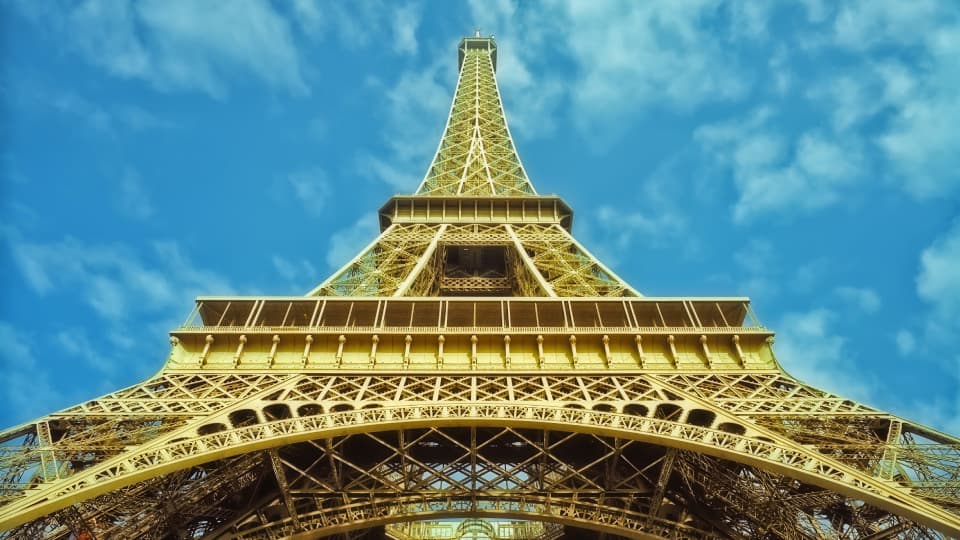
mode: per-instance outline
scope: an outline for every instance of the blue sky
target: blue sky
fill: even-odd
[[[168,347],[166,331],[183,321],[198,294],[304,294],[374,237],[376,209],[392,194],[414,191],[439,141],[456,78],[456,42],[477,27],[498,39],[500,90],[522,160],[539,193],[558,193],[575,208],[575,236],[643,294],[659,296],[750,296],[761,322],[777,331],[776,353],[788,371],[816,385],[957,434],[960,430],[960,141],[960,4],[949,0],[607,2],[420,2],[120,1],[46,2],[2,1],[2,145],[0,149],[0,370],[0,424],[12,425],[139,381],[160,369]]]

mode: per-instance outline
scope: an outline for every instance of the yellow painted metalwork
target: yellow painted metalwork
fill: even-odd
[[[468,196],[499,195],[511,196],[522,195],[536,195],[535,191],[524,170],[514,146],[506,121],[495,76],[495,62],[496,44],[492,38],[467,38],[460,43],[460,74],[447,125],[434,158],[423,181],[417,191],[417,195],[448,195],[452,194]]]
[[[423,538],[430,538],[436,540],[554,540],[563,536],[563,527],[556,524],[524,521],[502,520],[486,520],[473,518],[456,521],[426,521],[404,522],[387,526],[385,530],[386,537],[396,540],[417,540]]]
[[[491,38],[472,37],[460,43],[460,78],[441,145],[416,195],[394,197],[379,210],[382,233],[342,268],[304,297],[201,297],[186,323],[170,332],[171,350],[161,372],[143,382],[0,433],[0,538],[120,538],[153,537],[271,538],[362,537],[380,526],[386,536],[404,540],[470,538],[553,539],[573,528],[633,538],[937,538],[960,536],[960,439],[803,384],[784,372],[773,354],[773,333],[753,319],[747,298],[645,298],[588,252],[571,234],[572,212],[560,198],[537,196],[515,153],[495,81],[496,47]]]

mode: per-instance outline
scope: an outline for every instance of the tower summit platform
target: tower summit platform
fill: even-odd
[[[468,50],[480,50],[484,51],[488,54],[494,71],[496,71],[497,61],[496,44],[492,36],[488,37],[481,37],[479,29],[472,37],[464,37],[460,42],[458,49],[458,70],[461,70],[466,54]]]

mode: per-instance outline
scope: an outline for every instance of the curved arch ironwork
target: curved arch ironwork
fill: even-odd
[[[655,540],[664,538],[698,540],[715,538],[711,533],[663,519],[650,517],[636,512],[579,501],[573,496],[562,497],[532,496],[512,499],[489,499],[481,498],[461,500],[453,498],[404,497],[400,496],[391,500],[369,501],[341,508],[334,512],[316,512],[299,518],[299,527],[295,527],[290,519],[281,519],[264,526],[249,528],[224,537],[239,540],[284,537],[292,539],[322,537],[386,525],[420,520],[470,518],[480,518],[536,520],[609,534],[644,540]]]
[[[667,419],[581,409],[523,404],[462,403],[442,403],[389,407],[365,408],[308,417],[295,417],[244,426],[196,437],[199,426],[190,426],[190,437],[184,431],[174,432],[130,453],[111,459],[6,506],[1,522],[5,528],[18,525],[86,499],[150,478],[216,459],[269,449],[304,441],[357,434],[429,427],[505,427],[543,429],[605,436],[642,441],[730,460],[773,472],[859,500],[949,534],[960,533],[960,519],[919,498],[892,482],[885,483],[821,454],[814,453],[773,433],[738,434]]]

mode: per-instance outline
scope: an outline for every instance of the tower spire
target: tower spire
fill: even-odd
[[[495,75],[497,56],[497,45],[492,37],[482,38],[478,29],[474,36],[462,39],[458,47],[459,65],[459,76],[447,124],[434,157],[416,193],[420,195],[503,196],[537,195],[521,163],[508,127]]]
[[[508,127],[495,75],[497,47],[493,37],[478,37],[479,29],[473,37],[463,37],[458,47],[459,76],[446,126],[434,157],[421,184],[412,196],[395,196],[380,209],[381,234],[374,242],[308,294],[326,296],[444,296],[448,295],[554,297],[640,296],[639,292],[616,275],[571,236],[573,212],[560,197],[538,195],[524,170]]]

